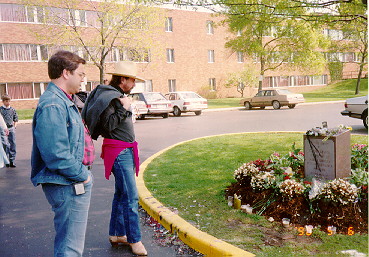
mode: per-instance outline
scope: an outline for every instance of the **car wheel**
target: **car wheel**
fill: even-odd
[[[173,112],[174,116],[178,117],[181,116],[181,111],[176,105],[173,109]]]
[[[274,109],[280,109],[281,105],[280,107],[280,102],[276,100],[272,102],[272,105]]]
[[[260,106],[260,109],[265,109],[265,106]]]
[[[250,101],[249,103],[248,101],[244,103],[244,106],[246,110],[250,110],[252,107],[250,103]]]
[[[195,111],[195,115],[198,115],[196,116],[201,115],[202,111]]]
[[[292,104],[287,106],[290,108],[291,109],[295,108],[296,104]]]
[[[166,113],[161,116],[164,118],[168,118],[170,116],[168,115],[170,114]]]
[[[368,129],[368,110],[365,110],[363,114],[363,123],[366,129]]]
[[[139,115],[138,115],[137,119],[140,120],[144,120],[145,119],[145,115],[141,114]]]

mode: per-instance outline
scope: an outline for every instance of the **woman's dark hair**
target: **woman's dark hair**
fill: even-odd
[[[67,51],[62,50],[57,52],[49,59],[48,64],[48,74],[50,79],[55,79],[59,78],[62,74],[63,70],[65,69],[71,72],[72,72],[77,69],[79,64],[85,64],[86,62],[84,59],[73,53],[68,51]]]

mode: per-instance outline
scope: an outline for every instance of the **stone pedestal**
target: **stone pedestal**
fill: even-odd
[[[323,142],[324,136],[312,136],[304,135],[304,140],[305,168],[304,166],[305,177],[310,178],[314,178],[325,181],[326,180],[332,180],[336,178],[340,178],[349,177],[351,174],[351,155],[350,134],[350,130],[338,135],[332,136],[327,140]]]

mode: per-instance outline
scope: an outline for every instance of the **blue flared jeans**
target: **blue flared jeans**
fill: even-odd
[[[42,184],[43,191],[55,215],[54,218],[54,225],[56,233],[54,243],[54,257],[81,257],[83,253],[85,241],[85,237],[87,225],[88,214],[90,203],[92,184],[93,179],[91,176],[91,179],[88,183],[84,184],[85,192],[84,194],[76,195],[73,185]]]
[[[115,178],[115,192],[112,204],[112,209],[109,230],[109,236],[127,236],[127,241],[130,243],[136,243],[141,241],[141,235],[139,218],[138,207],[138,193],[135,178],[135,168],[132,148],[126,148],[119,154],[114,163],[112,171]]]

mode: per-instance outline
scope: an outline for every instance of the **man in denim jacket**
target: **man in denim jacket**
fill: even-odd
[[[40,98],[33,119],[32,129],[33,133],[32,165],[31,180],[35,187],[41,184],[47,199],[55,214],[54,225],[56,232],[54,244],[54,256],[82,256],[84,245],[92,183],[92,178],[87,166],[83,165],[85,148],[84,141],[84,126],[77,108],[71,100],[71,95],[77,93],[85,76],[84,69],[85,60],[77,55],[67,51],[59,51],[51,57],[48,63],[48,73],[51,80],[47,88]]]

